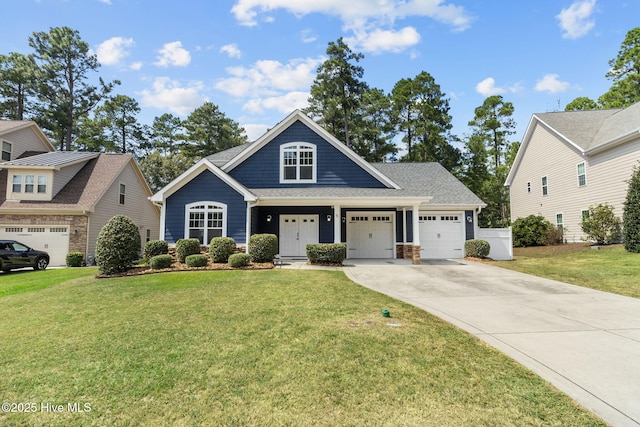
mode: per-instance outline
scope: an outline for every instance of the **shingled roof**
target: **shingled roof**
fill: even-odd
[[[640,102],[624,109],[613,109],[586,111],[540,113],[533,115],[584,151],[590,150],[633,132],[640,132]]]
[[[78,211],[85,212],[92,211],[104,193],[119,175],[128,163],[132,160],[132,156],[128,154],[100,154],[96,157],[90,158],[86,164],[66,186],[50,201],[24,201],[6,200],[5,191],[0,191],[0,209],[7,210],[29,210],[33,209],[44,210]],[[6,188],[8,171],[3,168],[0,172],[0,189]],[[63,156],[63,152],[57,152]]]

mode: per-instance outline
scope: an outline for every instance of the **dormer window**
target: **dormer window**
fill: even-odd
[[[316,145],[308,143],[296,142],[282,145],[280,149],[281,156],[280,183],[316,183]]]
[[[22,190],[22,175],[13,175],[12,182],[12,191],[15,193],[20,193]]]

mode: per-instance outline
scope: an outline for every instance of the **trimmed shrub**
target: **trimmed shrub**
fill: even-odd
[[[200,253],[201,249],[200,240],[193,238],[186,239],[179,239],[176,243],[175,251],[177,260],[182,263],[184,263],[187,256]]]
[[[229,256],[228,261],[229,266],[233,268],[239,268],[243,267],[248,266],[251,259],[251,255],[244,253],[236,253]]]
[[[162,254],[160,255],[155,255],[149,259],[149,264],[150,268],[155,270],[160,269],[171,268],[172,259],[171,255],[167,254]]]
[[[194,254],[187,256],[185,259],[186,265],[189,267],[202,267],[207,266],[208,262],[208,256],[203,254]]]
[[[623,240],[626,251],[633,253],[640,253],[640,163],[634,166],[632,176],[628,182],[629,184],[623,210],[623,227],[624,233]]]
[[[621,220],[613,214],[614,207],[606,203],[589,206],[589,216],[583,220],[581,225],[583,231],[587,236],[587,240],[595,241],[599,245],[610,244],[620,240],[621,236]]]
[[[306,247],[306,253],[309,260],[312,264],[321,263],[341,264],[346,257],[346,244],[335,243],[333,244],[308,244]]]
[[[249,252],[252,261],[257,263],[272,262],[278,252],[278,240],[276,235],[272,234],[255,234],[250,237],[249,244]]]
[[[116,215],[108,221],[98,234],[96,245],[95,259],[101,273],[106,274],[111,274],[124,272],[128,269],[138,260],[141,247],[141,241],[139,231],[137,226],[129,217],[122,215]]]
[[[81,252],[71,252],[66,255],[66,265],[69,267],[81,267],[83,263],[84,254]]]
[[[556,227],[542,216],[536,215],[530,215],[524,218],[518,218],[512,223],[513,241],[514,247],[543,246],[549,244],[553,239],[551,236],[556,233]]]
[[[162,240],[151,240],[146,242],[144,246],[143,253],[143,258],[148,261],[151,258],[157,255],[168,254],[169,250],[167,241]]]
[[[466,256],[478,258],[485,258],[489,255],[490,251],[490,244],[485,240],[475,239],[473,240],[467,240],[465,243],[465,250]]]
[[[236,249],[236,244],[233,238],[227,237],[216,237],[211,240],[209,250],[209,254],[211,258],[214,263],[227,263],[230,255],[234,253]]]

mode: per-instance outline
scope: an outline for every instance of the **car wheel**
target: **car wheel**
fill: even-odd
[[[46,269],[48,265],[48,261],[47,259],[43,257],[38,257],[40,258],[37,258],[35,263],[34,270],[44,270]]]

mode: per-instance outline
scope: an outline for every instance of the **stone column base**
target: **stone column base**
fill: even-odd
[[[419,246],[413,246],[412,260],[412,264],[417,265],[421,265],[420,256],[421,247]]]

